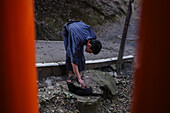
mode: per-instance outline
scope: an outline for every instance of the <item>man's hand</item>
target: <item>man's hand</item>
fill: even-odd
[[[81,77],[79,80],[78,78],[79,84],[80,82],[81,88],[85,89],[83,88],[85,88],[85,84],[83,79],[82,81]]]
[[[78,66],[76,64],[72,63],[73,70],[80,84],[81,84],[81,88],[83,88],[84,90],[85,86],[84,80],[81,79],[81,75],[78,69]]]

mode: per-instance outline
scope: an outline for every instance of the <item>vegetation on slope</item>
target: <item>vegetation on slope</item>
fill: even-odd
[[[124,15],[127,8],[127,2],[124,0],[35,0],[35,15],[36,21],[35,19],[36,27],[36,32],[37,36],[36,39],[39,40],[62,40],[62,26],[70,19],[80,20],[92,26],[93,27],[94,26],[101,25],[108,22],[114,22],[120,15]]]

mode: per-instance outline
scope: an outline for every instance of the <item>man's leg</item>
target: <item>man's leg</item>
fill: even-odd
[[[72,71],[68,71],[68,75],[67,82],[71,82],[71,81],[73,77],[73,72]],[[78,78],[77,80],[77,76],[76,78],[76,79],[79,84]],[[82,76],[81,77],[81,79],[84,80]],[[79,72],[80,74],[81,75],[81,72]]]
[[[66,66],[68,73],[68,75],[67,82],[71,82],[71,80],[73,77],[73,71],[71,63],[71,61],[70,57],[66,55]]]
[[[67,78],[67,82],[71,82],[71,79],[73,75],[73,72],[72,71],[68,71],[69,75],[68,80]]]

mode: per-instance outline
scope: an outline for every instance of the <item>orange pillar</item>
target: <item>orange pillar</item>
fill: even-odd
[[[141,0],[142,2],[142,10],[140,26],[140,29],[139,38],[140,36],[139,43],[136,69],[135,74],[135,87],[133,95],[132,112],[133,113],[169,113],[170,111],[169,104],[170,106],[170,5],[170,1],[168,0]]]
[[[36,82],[37,78],[35,64],[35,41],[34,43],[35,36],[34,19],[33,0],[1,0],[0,5],[0,61],[0,113],[38,113],[37,90],[37,84]]]

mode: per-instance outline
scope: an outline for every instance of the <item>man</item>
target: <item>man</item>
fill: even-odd
[[[75,21],[71,20],[71,21],[65,24],[63,28],[63,32],[62,33],[65,47],[66,51],[66,66],[69,73],[69,78],[68,76],[67,82],[71,82],[71,78],[74,72],[77,78],[77,79],[81,86],[81,88],[85,88],[85,85],[84,80],[82,80],[80,72],[84,70],[85,68],[85,63],[84,50],[83,48],[85,44],[86,46],[86,52],[90,53],[97,54],[101,51],[102,46],[100,42],[101,41],[96,40],[96,36],[91,26],[87,25],[81,21]]]

